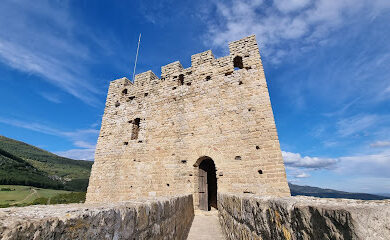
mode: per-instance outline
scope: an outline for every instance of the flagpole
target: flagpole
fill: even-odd
[[[140,42],[141,38],[141,34],[140,32],[139,39],[137,49],[135,61],[134,66],[133,75],[132,79],[134,84],[136,67],[138,58],[138,57]]]

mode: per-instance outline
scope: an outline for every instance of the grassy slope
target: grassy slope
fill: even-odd
[[[26,176],[25,179],[41,180],[48,183],[53,183],[51,188],[63,188],[66,190],[85,191],[87,186],[91,168],[93,162],[90,161],[74,160],[58,156],[54,154],[25,143],[4,137],[5,136],[0,136],[0,180],[5,178],[18,179],[23,178],[20,176]],[[38,186],[27,182],[23,183],[17,181],[16,184]],[[62,187],[55,187],[54,183],[62,185]]]
[[[51,198],[59,194],[63,194],[71,192],[61,190],[45,189],[37,188],[29,186],[6,185],[0,185],[0,190],[1,188],[5,188],[16,189],[13,191],[0,191],[0,205],[7,204],[28,204],[32,203],[35,199],[40,198],[40,197]]]

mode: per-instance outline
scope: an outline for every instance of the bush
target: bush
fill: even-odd
[[[86,198],[86,192],[71,192],[73,193],[63,194],[59,194],[55,196],[50,199],[50,204],[59,204],[78,203],[84,203]]]
[[[11,206],[7,203],[3,203],[5,204],[0,204],[0,208],[6,208]]]
[[[30,204],[33,205],[46,205],[48,203],[49,199],[44,197],[41,197],[36,199]]]

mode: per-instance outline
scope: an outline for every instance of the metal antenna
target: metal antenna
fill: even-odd
[[[141,34],[140,32],[139,38],[137,50],[135,61],[133,73],[133,77],[132,78],[134,84],[134,82],[136,68],[138,57],[140,42],[141,38]]]

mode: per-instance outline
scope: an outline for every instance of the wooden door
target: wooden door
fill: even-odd
[[[199,168],[199,207],[201,210],[205,210],[208,211],[208,193],[207,176],[207,172],[204,170]]]

